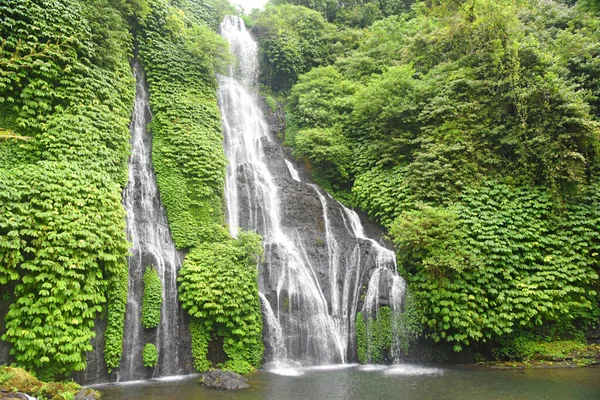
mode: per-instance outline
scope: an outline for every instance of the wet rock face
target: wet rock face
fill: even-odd
[[[0,295],[0,337],[6,332],[6,328],[4,318],[7,314],[9,310],[10,306],[15,300],[12,295],[14,292],[14,288],[17,282],[10,282],[2,288],[2,295]],[[0,365],[8,365],[12,363],[13,359],[10,353],[11,345],[7,342],[0,340]]]
[[[0,364],[9,364],[11,361],[10,355],[10,351],[11,345],[4,341],[0,340]],[[0,337],[4,334],[6,330],[5,328],[4,317],[7,313],[9,309],[10,301],[4,301],[0,300],[0,316],[3,316],[0,319]]]
[[[340,325],[340,331],[345,332],[347,343],[345,350],[346,361],[356,360],[355,348],[354,323],[357,312],[361,310],[364,297],[373,272],[379,267],[377,250],[373,248],[373,242],[356,236],[348,216],[342,205],[314,185],[305,169],[297,165],[273,135],[270,140],[261,137],[264,159],[277,187],[282,231],[303,253],[302,257],[309,266],[317,281],[321,294],[327,303],[328,311]],[[309,363],[318,362],[342,362],[341,358],[324,360],[306,339],[310,332],[305,328],[304,321],[310,320],[314,309],[306,305],[307,301],[283,283],[285,279],[286,263],[290,263],[289,256],[277,241],[270,242],[265,241],[265,261],[259,268],[259,289],[272,306],[283,328],[288,358]],[[256,192],[255,174],[251,167],[243,164],[238,167],[238,214],[241,227],[256,230],[263,236],[268,237],[269,211]],[[363,227],[370,237],[378,238],[382,233],[382,229],[362,218]],[[380,285],[378,304],[389,305],[389,287],[383,280]],[[273,360],[275,351],[270,338],[265,336],[266,360]],[[286,159],[298,170],[301,181],[294,180],[286,163]],[[264,334],[268,336],[268,328]]]
[[[201,383],[207,386],[219,389],[236,390],[245,389],[250,386],[246,383],[247,379],[240,375],[230,371],[214,370],[206,372],[201,375]]]
[[[91,343],[93,350],[86,355],[87,364],[86,369],[82,371],[73,373],[73,379],[82,384],[86,384],[99,383],[112,381],[116,380],[114,372],[110,376],[104,360],[104,339],[106,328],[107,314],[105,310],[102,316],[98,318],[95,324],[94,329],[96,336],[92,338]]]

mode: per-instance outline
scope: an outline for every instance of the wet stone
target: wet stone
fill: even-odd
[[[207,386],[220,389],[233,390],[247,389],[250,386],[246,383],[247,379],[240,375],[236,373],[229,371],[215,370],[214,370],[203,373],[201,376],[201,383]]]
[[[97,391],[90,389],[85,389],[85,388],[81,390],[75,395],[75,400],[96,400],[100,398],[99,394]]]

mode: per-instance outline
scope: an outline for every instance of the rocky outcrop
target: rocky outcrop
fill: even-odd
[[[230,371],[214,370],[206,372],[201,375],[201,383],[209,387],[221,389],[232,390],[236,390],[245,389],[250,386],[246,383],[247,379],[240,375],[236,373]]]
[[[373,247],[373,241],[363,238],[357,238],[347,211],[335,200],[313,184],[307,169],[297,164],[271,132],[271,138],[261,137],[262,157],[277,187],[282,231],[296,245],[303,258],[318,281],[320,292],[331,308],[336,301],[338,310],[329,309],[329,313],[344,320],[348,343],[344,360],[355,360],[354,321],[375,270],[381,265],[378,259],[380,252]],[[325,359],[304,339],[312,333],[296,329],[302,322],[312,319],[310,306],[304,307],[301,299],[294,293],[289,293],[287,286],[281,283],[286,280],[286,264],[289,260],[286,250],[277,247],[281,244],[271,241],[265,250],[265,261],[259,268],[259,290],[274,308],[279,307],[276,313],[283,328],[287,357],[308,362],[342,362],[341,358]],[[267,205],[256,193],[261,183],[255,181],[255,172],[251,164],[240,164],[237,170],[239,223],[242,228],[256,230],[262,234],[270,229]],[[380,238],[382,229],[361,218],[365,237]],[[378,305],[389,305],[389,289],[382,278]],[[264,343],[266,347],[265,358],[272,359],[275,352],[270,339],[268,321]],[[294,166],[301,182],[293,177],[288,164]],[[332,256],[331,239],[335,237],[336,255]],[[327,224],[324,215],[324,203],[327,215]],[[394,265],[389,265],[389,269],[395,269]],[[332,280],[334,274],[338,277]]]

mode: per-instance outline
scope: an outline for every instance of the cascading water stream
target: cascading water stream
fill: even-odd
[[[130,127],[132,148],[129,163],[129,182],[124,192],[123,201],[127,214],[126,220],[128,239],[132,242],[131,254],[128,259],[129,273],[129,290],[125,321],[123,355],[118,380],[123,381],[146,379],[151,377],[170,376],[182,373],[179,358],[179,311],[176,280],[181,258],[172,240],[164,209],[161,204],[152,165],[152,138],[146,128],[151,117],[144,75],[140,65],[136,60],[133,66],[136,82],[136,94],[132,119]],[[143,277],[146,267],[155,267],[161,281],[163,298],[160,324],[156,329],[145,330],[142,324]],[[154,343],[158,349],[159,359],[157,367],[153,369],[143,367],[142,350],[147,342]]]
[[[352,230],[356,238],[366,240],[371,244],[373,251],[377,254],[376,261],[376,268],[370,279],[367,292],[364,301],[362,311],[366,317],[378,315],[381,283],[382,279],[387,287],[388,295],[388,302],[393,314],[392,331],[394,339],[392,345],[391,353],[394,363],[399,363],[402,353],[400,348],[402,344],[400,339],[400,325],[399,316],[402,311],[404,298],[406,293],[406,282],[396,273],[396,256],[394,252],[382,246],[372,239],[366,237],[359,217],[356,212],[341,205],[345,214],[350,221]],[[393,269],[388,268],[393,264]]]
[[[346,208],[314,185],[302,181],[298,172],[286,157],[277,141],[272,138],[255,93],[258,71],[257,46],[239,17],[227,16],[220,26],[222,36],[227,39],[238,63],[231,68],[229,77],[219,76],[219,102],[222,114],[225,150],[228,160],[226,188],[227,218],[231,235],[235,238],[239,228],[256,231],[264,237],[265,261],[259,267],[259,287],[264,319],[267,357],[278,369],[283,366],[343,363],[354,357],[355,334],[355,320],[362,294],[369,303],[362,311],[375,312],[382,299],[395,311],[402,310],[403,280],[397,275],[394,253],[365,236],[363,227],[356,213]],[[380,293],[380,285],[386,293]]]

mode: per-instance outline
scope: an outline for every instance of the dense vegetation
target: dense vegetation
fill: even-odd
[[[11,344],[15,362],[41,377],[63,377],[85,368],[96,318],[103,314],[108,319],[103,352],[108,370],[120,367],[128,278],[126,257],[129,245],[126,240],[121,193],[127,181],[128,129],[135,86],[128,61],[138,53],[147,72],[153,118],[153,160],[159,186],[177,248],[192,251],[198,246],[221,245],[226,257],[239,257],[244,245],[223,235],[223,192],[225,162],[214,72],[230,60],[225,42],[214,31],[229,5],[223,1],[141,0],[43,0],[7,0],[0,5],[0,195],[0,285],[3,301],[11,304],[1,329],[2,340]],[[247,307],[241,325],[219,327],[207,334],[238,338],[235,343],[225,343],[231,369],[249,370],[259,365],[263,347],[252,346],[252,357],[246,357],[240,337],[261,337],[260,313],[254,266],[246,272],[233,277],[243,291],[239,304]],[[161,282],[152,268],[145,276],[144,326],[156,327],[160,320]],[[146,365],[156,365],[158,355],[153,344],[148,344],[140,356]],[[248,317],[257,321],[248,325]]]
[[[156,269],[152,267],[147,267],[143,277],[144,286],[142,308],[142,322],[145,328],[149,329],[157,327],[160,323],[162,302],[162,286],[160,278]]]
[[[127,285],[127,244],[124,231],[124,213],[121,203],[121,192],[127,179],[128,127],[134,92],[133,81],[127,59],[131,46],[131,36],[123,15],[107,0],[80,1],[48,0],[41,2],[6,0],[0,6],[0,130],[4,136],[0,141],[0,290],[11,303],[9,313],[4,318],[6,329],[1,339],[12,344],[11,353],[17,363],[43,377],[62,375],[85,368],[85,353],[89,351],[95,319],[108,302],[107,358],[120,359]]]
[[[210,333],[223,338],[223,349],[228,358],[221,368],[243,373],[251,372],[260,364],[264,350],[262,339],[262,318],[256,283],[258,279],[256,267],[261,258],[263,251],[260,235],[250,232],[240,232],[237,240],[229,239],[227,230],[222,229],[223,240],[216,243],[203,243],[189,253],[179,274],[181,304],[195,320],[192,332],[194,354],[196,369],[205,370],[209,367],[206,358],[208,343],[211,339]]]
[[[204,23],[202,17],[218,20],[221,16],[198,12],[195,8],[177,8],[164,1],[150,1],[152,12],[139,21],[144,26],[139,38],[140,56],[146,70],[150,93],[150,103],[153,114],[151,128],[153,135],[153,163],[162,200],[166,209],[174,241],[178,248],[191,248],[200,241],[209,240],[213,231],[223,223],[222,201],[226,159],[223,151],[219,109],[216,100],[216,78],[214,74],[215,65],[227,54],[226,43]],[[182,2],[189,7],[196,3]]]
[[[383,306],[378,309],[377,315],[370,317],[364,317],[362,311],[358,313],[356,319],[356,330],[357,354],[359,362],[365,364],[380,364],[391,361],[391,350],[393,343],[392,316],[391,310],[389,306]]]
[[[152,368],[157,366],[158,361],[158,351],[155,345],[151,343],[146,343],[143,349],[142,356],[144,366]]]
[[[348,6],[328,8],[331,2],[274,1],[306,5],[317,11],[290,4],[272,6],[253,16],[263,59],[263,88],[286,103],[285,143],[291,147],[294,155],[308,163],[315,179],[342,201],[361,208],[386,227],[397,247],[400,272],[410,281],[410,288],[422,314],[420,318],[426,336],[460,350],[466,345],[488,342],[500,347],[515,341],[566,338],[581,340],[587,329],[598,323],[598,274],[600,270],[600,189],[599,168],[600,26],[597,1],[568,2],[533,0],[509,1],[471,0],[405,2],[383,11],[384,2],[351,5],[363,20],[379,4],[379,11],[368,29],[340,15],[350,15]],[[309,30],[300,15],[311,16],[310,24],[319,34]]]

